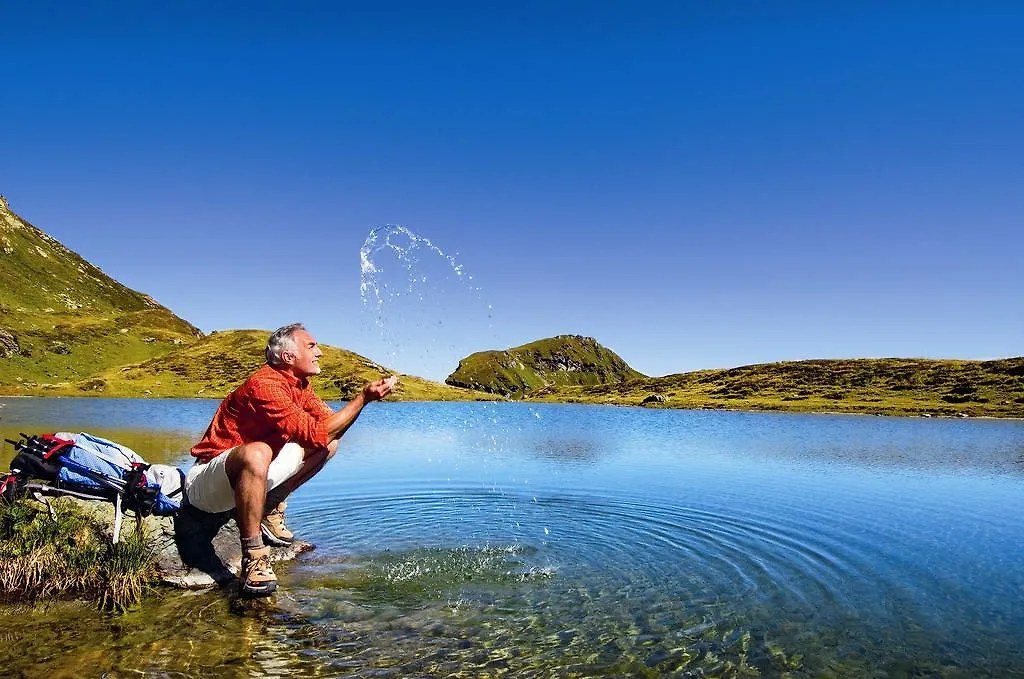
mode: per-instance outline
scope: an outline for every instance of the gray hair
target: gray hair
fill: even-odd
[[[294,337],[295,333],[300,330],[305,330],[304,326],[300,323],[292,323],[276,330],[268,339],[266,350],[266,360],[269,365],[274,366],[279,366],[283,364],[282,355],[285,351],[293,353],[297,352],[297,347]]]

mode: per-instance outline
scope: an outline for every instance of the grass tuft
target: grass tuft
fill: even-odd
[[[109,545],[101,569],[102,590],[100,594],[100,605],[103,609],[118,612],[123,612],[137,605],[146,591],[151,587],[156,580],[153,550],[142,524],[136,524],[136,530],[123,536],[117,545]]]
[[[155,581],[154,558],[149,542],[141,529],[125,533],[119,545],[110,545],[103,536],[100,526],[69,498],[54,498],[45,503],[27,499],[0,502],[0,597],[6,600],[35,601],[47,597],[78,596],[95,599],[103,610],[122,612],[139,603],[146,589]]]

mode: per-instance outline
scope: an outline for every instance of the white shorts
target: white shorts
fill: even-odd
[[[203,511],[211,513],[225,512],[235,508],[234,492],[227,475],[225,467],[228,455],[234,447],[218,455],[206,463],[195,463],[186,476],[185,493],[190,504]],[[285,444],[272,461],[268,469],[267,492],[275,488],[298,472],[303,463],[304,451],[297,443],[290,442]]]

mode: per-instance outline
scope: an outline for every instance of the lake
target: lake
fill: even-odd
[[[1024,422],[669,410],[518,403],[372,403],[342,441],[336,460],[289,500],[288,523],[299,537],[317,544],[317,550],[277,569],[282,586],[270,601],[239,604],[223,592],[159,592],[132,614],[114,618],[75,603],[7,607],[0,614],[0,674],[35,677],[147,674],[158,676],[575,676],[1024,677],[1024,523]],[[123,442],[150,460],[189,464],[185,452],[205,428],[217,404],[206,400],[0,399],[0,432],[87,431]],[[6,443],[0,460],[6,468],[13,451]]]

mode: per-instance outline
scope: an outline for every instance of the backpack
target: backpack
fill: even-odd
[[[6,440],[13,444],[17,453],[10,466],[11,472],[0,477],[0,497],[16,497],[27,491],[49,495],[68,495],[84,499],[110,501],[115,504],[114,542],[117,543],[122,511],[132,511],[139,517],[154,515],[163,516],[172,515],[180,508],[184,485],[184,471],[169,465],[149,464],[131,449],[108,440],[85,433],[60,433],[32,436],[22,433],[20,441]],[[31,483],[34,479],[45,483]]]

